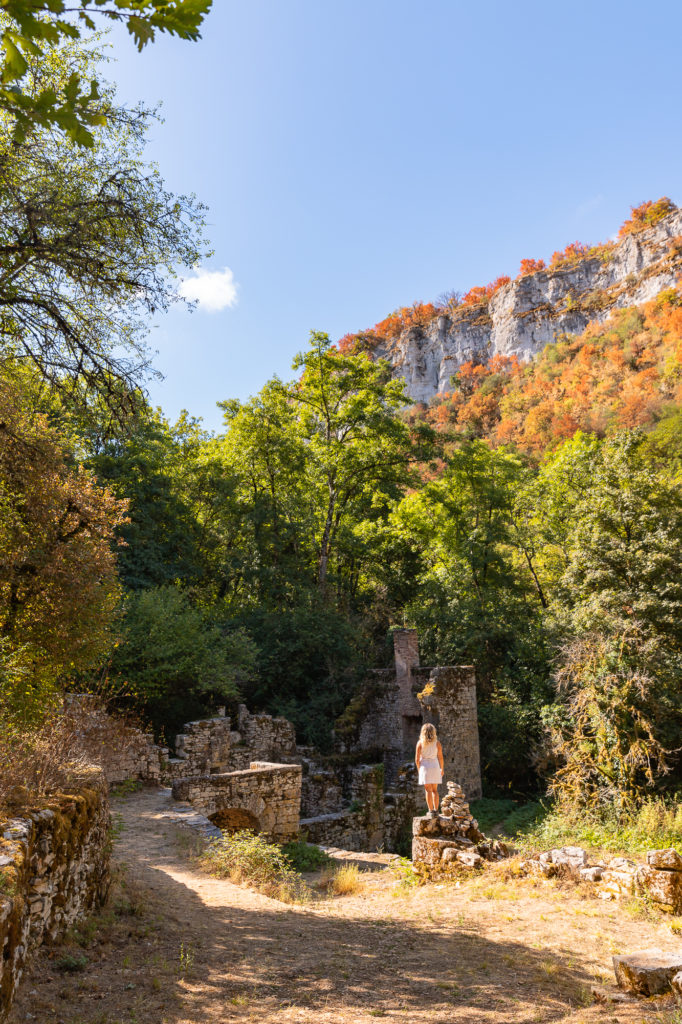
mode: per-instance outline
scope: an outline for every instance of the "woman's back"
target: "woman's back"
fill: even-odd
[[[438,742],[437,739],[429,743],[422,742],[421,758],[427,760],[433,760],[437,759],[438,753]]]

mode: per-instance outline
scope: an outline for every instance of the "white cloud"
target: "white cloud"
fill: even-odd
[[[217,312],[236,306],[238,286],[234,280],[233,270],[225,266],[222,270],[214,271],[198,268],[192,277],[188,277],[181,280],[178,290],[179,295],[191,302],[196,302],[199,308],[207,312]]]

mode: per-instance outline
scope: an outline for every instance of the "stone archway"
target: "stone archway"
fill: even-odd
[[[240,807],[229,807],[220,810],[209,816],[209,820],[216,826],[224,832],[232,833],[238,831],[247,830],[255,832],[261,832],[262,830],[260,823],[256,815],[244,808]]]

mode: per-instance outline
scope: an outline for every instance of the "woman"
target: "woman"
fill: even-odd
[[[437,738],[437,733],[434,725],[429,723],[424,725],[421,730],[419,741],[416,748],[415,760],[419,773],[419,784],[424,785],[429,818],[437,818],[439,803],[438,785],[442,782],[443,774],[443,757],[441,745]]]

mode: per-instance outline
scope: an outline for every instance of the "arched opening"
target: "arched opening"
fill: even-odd
[[[251,812],[242,808],[233,807],[218,811],[209,817],[209,820],[221,830],[230,833],[242,830],[250,830],[256,832],[261,832],[261,827],[259,821]]]

